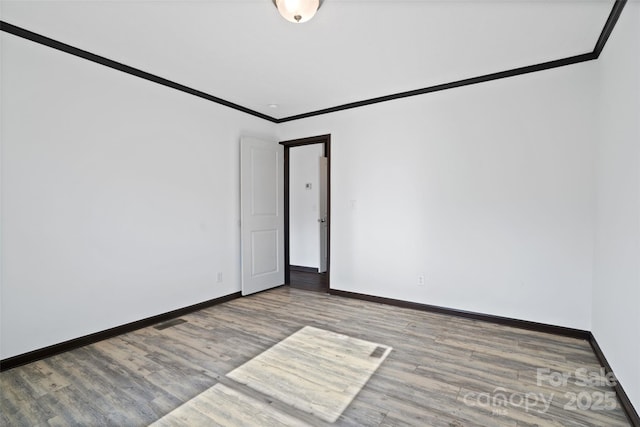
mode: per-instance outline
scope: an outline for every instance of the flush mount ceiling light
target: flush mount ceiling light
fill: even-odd
[[[293,23],[302,23],[311,19],[315,14],[322,4],[324,0],[272,0],[282,17]]]

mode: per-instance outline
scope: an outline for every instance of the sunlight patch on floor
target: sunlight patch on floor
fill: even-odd
[[[308,326],[300,330],[238,368],[229,373],[228,377],[255,390],[328,422],[335,422],[391,351],[391,347]]]
[[[295,409],[314,416],[329,423],[336,421],[392,350],[387,346],[312,327],[306,326],[295,333],[229,373],[225,384],[219,383],[179,407],[154,423],[154,427],[202,424],[216,424],[226,426],[307,426],[303,421],[271,405],[269,400],[276,400]],[[260,399],[240,391],[243,385],[257,392],[256,396],[267,396],[269,399]],[[230,384],[234,381],[240,385],[235,389]]]
[[[309,425],[296,418],[281,412],[266,403],[248,396],[222,384],[218,383],[152,424],[153,427],[167,427],[205,425],[209,426],[216,425],[230,427],[262,426],[305,427]]]

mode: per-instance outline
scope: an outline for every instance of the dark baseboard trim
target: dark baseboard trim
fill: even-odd
[[[312,273],[318,273],[318,268],[309,267],[301,266],[290,265],[290,270],[292,271],[296,271]]]
[[[420,303],[369,295],[334,289],[329,289],[329,293],[333,295],[390,305],[405,308],[460,317],[529,330],[585,340],[589,342],[597,358],[607,373],[613,371],[597,342],[592,332],[583,330],[552,325],[498,316],[460,310]],[[626,415],[633,427],[640,427],[640,418],[638,414],[619,381],[616,380],[614,390]]]
[[[88,345],[119,335],[162,322],[199,310],[203,309],[235,299],[241,297],[241,291],[228,295],[203,302],[126,324],[56,344],[19,355],[8,358],[0,361],[0,371],[4,371],[19,366],[33,362],[80,347]]]
[[[632,426],[636,427],[640,427],[640,417],[623,388],[618,379],[616,377],[616,385],[614,386],[614,390],[622,407],[626,414]],[[589,332],[589,338],[588,340],[596,356],[600,363],[604,368],[606,373],[614,372],[610,365],[592,332]]]
[[[580,339],[588,340],[591,332],[583,330],[540,323],[486,314],[443,307],[401,300],[363,294],[334,289],[330,289],[329,293],[333,295],[386,304],[395,306],[405,308],[460,317],[529,330]]]

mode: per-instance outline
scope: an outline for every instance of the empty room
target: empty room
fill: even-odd
[[[0,0],[0,426],[542,426],[640,426],[640,0]]]

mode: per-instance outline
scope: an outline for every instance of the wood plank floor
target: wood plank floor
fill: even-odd
[[[290,281],[289,285],[293,288],[326,293],[328,292],[327,279],[327,273],[322,273],[302,271],[296,270],[292,268],[290,272]]]
[[[284,417],[295,417],[302,424],[322,426],[327,424],[285,404],[234,383],[226,374],[307,325],[390,346],[394,349],[334,425],[345,426],[626,426],[630,425],[617,401],[612,401],[610,387],[594,384],[600,366],[587,341],[533,332],[443,315],[411,310],[284,287],[198,311],[182,317],[186,322],[161,330],[149,327],[4,372],[0,376],[0,426],[147,426],[217,384],[225,390],[268,405]],[[214,407],[194,412],[184,425],[225,425]],[[548,369],[539,379],[538,369]],[[563,385],[562,374],[570,377]]]

